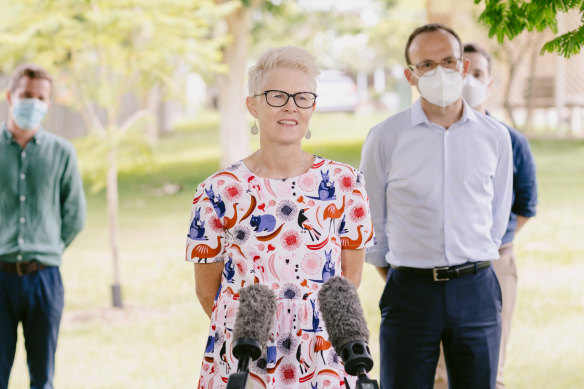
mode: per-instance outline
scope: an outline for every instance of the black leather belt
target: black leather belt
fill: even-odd
[[[402,271],[430,278],[435,281],[447,281],[451,279],[458,278],[470,274],[476,274],[477,272],[490,266],[491,261],[481,261],[479,262],[470,262],[459,265],[447,267],[439,267],[426,269],[391,265],[392,268]]]
[[[17,273],[20,277],[21,276],[37,272],[43,270],[47,268],[47,266],[43,265],[36,261],[16,262],[13,263],[9,262],[4,262],[0,261],[0,271],[5,272]]]

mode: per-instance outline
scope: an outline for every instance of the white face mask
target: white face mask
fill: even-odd
[[[441,66],[437,66],[437,68],[418,77],[415,73],[411,73],[418,78],[418,89],[422,97],[433,104],[441,107],[445,107],[455,102],[461,97],[463,82],[462,74],[459,70],[445,69]]]
[[[472,108],[476,108],[483,104],[486,100],[488,96],[487,90],[488,88],[486,84],[477,79],[473,76],[468,76],[465,80],[462,92],[462,95],[464,99]]]

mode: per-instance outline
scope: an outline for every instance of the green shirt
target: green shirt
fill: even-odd
[[[59,266],[64,248],[69,245],[82,228],[85,220],[85,200],[82,182],[77,165],[75,150],[71,143],[42,129],[38,131],[23,150],[13,139],[12,135],[3,123],[0,127],[0,261],[12,262],[36,260],[45,265],[52,266]]]

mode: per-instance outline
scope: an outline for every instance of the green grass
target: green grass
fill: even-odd
[[[218,168],[219,154],[216,113],[204,113],[198,120],[183,123],[171,134],[162,138],[146,166],[122,165],[120,176],[121,271],[125,309],[111,309],[110,287],[112,276],[104,193],[88,193],[88,225],[66,253],[62,269],[66,291],[66,307],[60,334],[55,383],[57,388],[190,388],[196,385],[209,322],[195,298],[192,265],[183,262],[183,251],[192,197],[196,184]],[[582,231],[584,216],[584,141],[532,141],[532,148],[536,156],[540,189],[540,201],[537,218],[529,222],[516,240],[520,279],[519,294],[511,338],[506,375],[509,388],[581,388],[584,381],[584,351],[581,338],[584,325],[584,284],[581,280],[584,270],[584,241]],[[313,139],[304,142],[308,151],[358,166],[361,145],[370,127],[384,118],[384,114],[356,115],[316,113],[311,124]],[[372,375],[378,377],[378,337],[379,313],[377,306],[383,282],[371,266],[366,265],[360,294],[371,333],[370,344],[376,363]],[[26,388],[28,381],[22,339],[19,343],[10,389]],[[171,195],[159,195],[158,190],[166,183],[180,184],[183,190]],[[81,167],[91,166],[86,152],[80,152]],[[83,141],[78,141],[78,148],[84,150]]]

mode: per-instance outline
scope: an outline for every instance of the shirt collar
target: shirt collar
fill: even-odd
[[[430,122],[422,108],[421,103],[421,98],[418,98],[416,102],[414,104],[411,109],[411,120],[412,126],[415,126],[421,124],[430,124]]]
[[[35,134],[32,139],[37,145],[40,145],[42,143],[46,136],[46,133],[42,126],[41,126]]]
[[[6,121],[1,126],[2,135],[2,139],[9,143],[13,141],[13,134],[8,130]],[[43,140],[46,136],[44,129],[43,130],[42,125],[35,134],[31,140],[33,142],[36,144],[41,144]]]
[[[478,119],[477,115],[479,114],[476,110],[472,109],[464,99],[462,99],[463,105],[463,114],[459,122],[463,123],[467,120],[468,120],[474,123],[478,123]]]
[[[8,142],[8,143],[12,141],[13,137],[12,133],[9,131],[8,131],[6,123],[2,123],[1,128],[2,135],[1,139],[4,141]]]
[[[411,121],[413,127],[420,124],[431,124],[421,105],[421,98],[419,98],[414,104],[411,109]],[[468,105],[464,99],[462,99],[463,107],[463,112],[461,118],[456,122],[461,124],[467,121],[467,120],[477,124],[478,121],[477,112]]]

